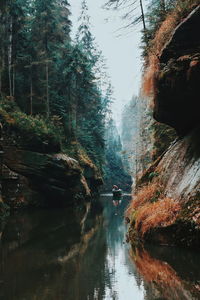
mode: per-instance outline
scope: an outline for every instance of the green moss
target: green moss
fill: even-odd
[[[150,199],[150,203],[153,203],[158,201],[162,193],[161,190],[157,190],[155,193],[155,195]]]
[[[101,167],[97,165],[99,168],[97,168],[93,161],[89,157],[88,153],[77,140],[72,141],[68,142],[63,130],[62,124],[56,124],[55,116],[47,120],[44,116],[39,115],[33,116],[23,113],[14,101],[3,99],[5,100],[0,100],[0,122],[3,126],[3,131],[6,137],[6,141],[9,145],[13,145],[28,151],[43,153],[56,153],[61,152],[75,159],[79,162],[82,169],[88,168],[92,169],[97,177],[101,177],[100,171]],[[37,159],[38,164],[42,163],[38,157]],[[37,162],[33,161],[33,165]],[[24,159],[30,159],[25,157]]]
[[[9,215],[10,213],[10,209],[8,205],[1,200],[0,201],[0,225],[2,224]]]
[[[200,192],[198,192],[194,197],[185,203],[181,211],[178,219],[183,221],[184,222],[195,223],[192,218],[195,212],[195,210],[199,208],[200,211]]]
[[[153,160],[155,160],[166,151],[166,150],[172,142],[176,139],[177,135],[174,129],[164,124],[158,122],[154,122],[152,126],[152,130],[154,138],[154,147],[152,155]]]
[[[155,177],[159,176],[159,173],[157,172],[152,172],[148,175],[149,179],[150,180],[151,180]]]
[[[0,121],[3,125],[6,130],[12,129],[18,136],[18,138],[22,144],[25,143],[30,147],[36,147],[40,148],[43,144],[43,148],[49,146],[49,148],[53,148],[57,149],[60,148],[61,134],[58,127],[55,127],[51,120],[48,120],[43,117],[39,116],[33,116],[27,115],[21,111],[13,101],[4,100],[0,102]]]
[[[137,216],[137,211],[135,210],[133,211],[132,212],[130,218],[130,222],[131,226],[133,226],[134,227]]]

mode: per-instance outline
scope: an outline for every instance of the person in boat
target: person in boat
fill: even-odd
[[[117,185],[113,185],[113,191],[119,190],[119,189]]]
[[[115,196],[121,196],[122,195],[122,191],[117,185],[113,185],[112,192],[114,197]]]

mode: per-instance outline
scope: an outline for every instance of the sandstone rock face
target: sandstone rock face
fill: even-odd
[[[175,29],[172,39],[167,43],[162,52],[160,58],[160,70],[157,76],[157,90],[154,101],[155,103],[154,112],[154,116],[157,121],[168,124],[169,125],[176,129],[179,134],[184,135],[200,124],[199,112],[200,108],[200,103],[199,99],[200,91],[200,37],[199,33],[200,23],[200,5]]]
[[[143,177],[143,195],[142,204],[132,211],[130,217],[131,221],[131,225],[129,229],[129,238],[134,244],[137,239],[143,242],[147,242],[168,245],[178,245],[200,248],[200,143],[199,139],[200,133],[199,127],[183,138],[180,138],[171,145],[162,158],[152,165]],[[157,174],[151,180],[151,182],[147,182],[150,174]],[[148,191],[154,188],[155,189],[150,197]],[[142,228],[148,228],[143,235]],[[176,205],[177,209],[173,209],[173,205]],[[164,209],[162,204],[165,203],[166,207]],[[157,209],[155,214],[153,208]],[[135,198],[137,202],[137,192]]]
[[[160,56],[160,64],[161,68],[157,80],[157,92],[155,96],[155,102],[154,115],[156,119],[175,128],[182,138],[175,143],[167,152],[158,164],[157,171],[162,184],[165,188],[165,195],[181,201],[188,201],[193,199],[199,198],[200,186],[200,144],[199,140],[200,130],[200,119],[199,115],[200,107],[200,37],[199,33],[200,23],[200,4],[190,14],[175,30],[171,38],[165,46]]]
[[[44,198],[50,204],[58,206],[60,205],[72,203],[76,197],[85,197],[90,195],[90,191],[82,174],[82,171],[78,162],[64,154],[47,154],[18,149],[11,147],[4,147],[4,163],[12,172],[10,170],[10,181],[16,181],[17,183],[19,195],[21,194],[21,198],[18,199],[17,204],[21,201],[25,203],[30,202],[34,204],[36,198],[38,198],[38,194],[41,194],[39,198]],[[36,195],[29,192],[30,189],[38,193]],[[14,188],[13,195],[17,196],[17,192]],[[6,175],[4,170],[4,180]],[[20,191],[20,186],[22,187]]]
[[[168,244],[176,244],[185,246],[200,247],[200,143],[199,139],[200,133],[200,127],[172,145],[165,154],[154,171],[160,175],[151,182],[155,183],[162,187],[164,198],[174,199],[180,206],[180,210],[174,223],[169,226],[162,226],[162,224],[146,235],[147,240],[154,240],[161,243]]]
[[[184,202],[195,199],[198,200],[200,193],[200,143],[199,139],[200,133],[200,128],[198,128],[184,138],[180,139],[174,144],[170,147],[160,162],[155,170],[159,175],[160,181],[165,191],[166,196]]]
[[[129,231],[129,238],[132,242],[136,239],[157,243],[171,245],[177,244],[183,246],[200,247],[200,139],[200,119],[199,115],[200,107],[200,37],[199,33],[200,23],[200,4],[175,30],[173,35],[169,42],[165,45],[160,57],[160,70],[156,77],[156,86],[157,88],[154,101],[155,105],[154,110],[154,117],[160,122],[165,123],[176,129],[179,137],[159,159],[149,168],[139,182],[143,187],[136,194],[135,208],[132,210],[130,219],[131,223]]]

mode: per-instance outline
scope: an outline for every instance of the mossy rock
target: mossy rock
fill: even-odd
[[[2,226],[2,225],[5,221],[6,219],[10,214],[10,209],[8,205],[1,200],[0,201],[0,230]]]

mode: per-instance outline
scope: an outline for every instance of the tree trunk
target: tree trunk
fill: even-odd
[[[49,95],[49,69],[48,62],[46,62],[46,97],[47,113],[47,118],[49,118],[50,114],[50,110]]]
[[[142,0],[140,0],[141,15],[142,16],[143,28],[145,32],[146,30],[146,26],[144,13],[143,4]]]
[[[77,104],[78,106],[77,99],[77,80],[78,80],[76,75],[75,74],[74,81],[74,86],[72,90],[72,104],[71,102],[72,110],[72,140],[76,140],[77,124]]]
[[[0,78],[0,94],[2,98],[3,96],[3,82],[2,75],[4,74],[5,70],[6,59],[5,58],[5,49],[3,44],[2,43],[1,56],[1,63]]]
[[[71,143],[72,141],[76,141],[76,136],[77,110],[77,99],[76,95],[74,91],[75,91],[74,81],[71,79],[68,84],[68,98],[67,113],[65,114],[64,121],[65,134],[68,140],[68,143]]]
[[[13,63],[13,67],[12,70],[13,68],[12,81],[12,95],[14,98],[15,94],[15,67]]]
[[[12,78],[11,74],[12,66],[12,35],[13,25],[12,16],[10,20],[9,33],[9,37],[8,54],[8,71],[9,87],[9,94],[11,98],[12,96]]]
[[[74,89],[71,89],[70,102],[69,108],[70,106],[69,113],[69,124],[70,134],[69,132],[70,141],[75,141],[76,139],[76,122],[77,114],[77,110],[76,95],[74,93]]]
[[[0,69],[0,95],[2,98],[2,71]]]
[[[67,108],[68,108],[66,113],[64,114],[63,119],[63,123],[65,134],[65,135],[68,139],[71,135],[71,123],[70,116],[71,108],[70,110],[71,100],[71,87],[70,83],[68,83],[67,94],[67,101],[68,99]]]
[[[30,88],[30,115],[34,114],[33,113],[33,86],[32,77],[32,73],[31,71],[31,75]]]

